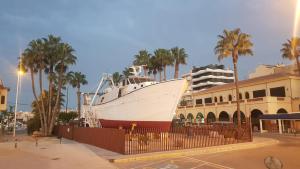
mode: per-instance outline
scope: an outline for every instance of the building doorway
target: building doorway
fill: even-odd
[[[207,116],[207,123],[215,122],[216,121],[216,117],[213,112],[209,112]]]
[[[287,120],[283,120],[283,132],[287,132],[290,127],[291,129],[291,121]],[[277,114],[288,114],[288,113],[284,108],[280,108],[279,110],[278,108]],[[276,121],[277,123],[279,122],[277,121]]]
[[[262,114],[263,116],[263,114],[260,110],[256,109],[255,109],[251,111],[251,122],[253,131],[258,131],[260,129],[260,125],[259,118]],[[264,127],[264,122],[263,125]]]
[[[233,121],[235,125],[236,123],[236,126],[238,122],[237,115],[237,111],[235,111],[233,115]],[[241,123],[245,123],[246,122],[246,118],[244,113],[241,111],[240,110],[241,118]]]
[[[222,111],[219,115],[219,121],[230,121],[230,118],[228,113],[224,111]]]
[[[200,112],[198,113],[197,114],[196,119],[198,123],[204,123],[204,115]]]

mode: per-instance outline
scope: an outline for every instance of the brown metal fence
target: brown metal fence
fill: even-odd
[[[89,144],[123,154],[136,154],[152,152],[175,150],[194,148],[206,147],[230,144],[252,141],[252,137],[251,124],[248,122],[243,124],[241,129],[237,129],[234,125],[207,125],[184,127],[173,127],[168,131],[162,130],[158,128],[138,128],[133,130],[125,129],[99,128],[81,128],[70,126],[59,126],[55,128],[56,135],[75,140],[79,142]]]
[[[70,126],[57,126],[55,129],[55,135],[63,137],[69,139],[77,141],[83,143],[92,145],[109,150],[123,154],[124,154],[125,150],[124,144],[125,140],[125,131],[123,130],[114,129],[110,128],[85,128]]]
[[[243,125],[241,129],[238,129],[232,125],[201,125],[203,126],[187,127],[180,127],[171,129],[167,132],[156,128],[150,129],[135,129],[134,131],[126,130],[125,141],[125,154],[138,154],[142,153],[164,151],[185,149],[206,147],[222,145],[253,141],[252,140],[251,129],[248,125]]]

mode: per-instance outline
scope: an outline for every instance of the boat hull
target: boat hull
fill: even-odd
[[[180,99],[187,85],[186,80],[182,79],[172,80],[148,86],[137,90],[126,95],[106,103],[93,106],[91,108],[92,111],[101,124],[102,127],[109,128],[120,128],[118,127],[128,128],[132,126],[132,124],[136,124],[136,128],[162,128],[166,129],[169,128],[172,120],[175,115],[177,106]]]

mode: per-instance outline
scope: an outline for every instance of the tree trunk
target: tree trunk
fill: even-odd
[[[38,101],[38,98],[36,92],[35,86],[34,75],[33,70],[34,69],[30,68],[30,72],[32,85],[32,89],[34,97],[36,101],[40,117],[40,121],[42,130],[43,132],[45,128],[44,125],[42,115],[42,111],[41,106]]]
[[[53,76],[53,66],[50,66],[49,77],[50,77],[49,80],[49,90],[48,88],[49,92],[48,99],[49,103],[47,104],[49,104],[48,108],[48,112],[47,116],[48,120],[47,125],[50,126],[52,113],[53,113],[52,102],[53,104],[53,78],[52,80]]]
[[[166,81],[166,73],[167,65],[164,65],[164,81]]]
[[[297,56],[296,59],[296,61],[298,69],[298,73],[300,76],[300,69],[299,56]]]
[[[67,114],[68,106],[68,90],[69,86],[67,84],[66,95],[66,107],[65,105],[66,111],[65,111]]]
[[[179,75],[179,64],[176,60],[175,67],[174,79],[177,79]]]
[[[48,135],[51,135],[52,133],[52,132],[54,125],[55,119],[57,115],[60,110],[60,98],[61,94],[62,82],[63,70],[64,66],[62,63],[61,65],[58,77],[58,83],[57,96],[56,96],[54,108],[51,114],[50,125],[48,129]]]
[[[42,103],[41,107],[42,113],[41,111],[42,115],[41,118],[43,118],[44,128],[44,132],[43,130],[44,135],[48,135],[45,133],[47,133],[48,127],[48,119],[46,115],[45,106],[43,96],[43,82],[42,69],[40,69],[39,72],[39,84],[41,99],[41,105]]]
[[[160,69],[159,73],[160,79],[160,83],[162,80],[162,71]]]
[[[238,77],[237,66],[237,62],[234,58],[233,65],[234,63],[234,70],[235,82],[236,92],[236,96],[237,112],[238,127],[240,130],[241,126],[241,121],[240,106],[239,92],[238,81]]]
[[[80,91],[80,87],[81,86],[77,87],[77,108],[79,119],[81,118],[81,107],[80,103],[81,103]]]

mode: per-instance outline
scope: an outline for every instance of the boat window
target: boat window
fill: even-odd
[[[101,102],[102,103],[104,99],[104,97],[102,97]]]
[[[143,85],[140,86],[143,87]]]

